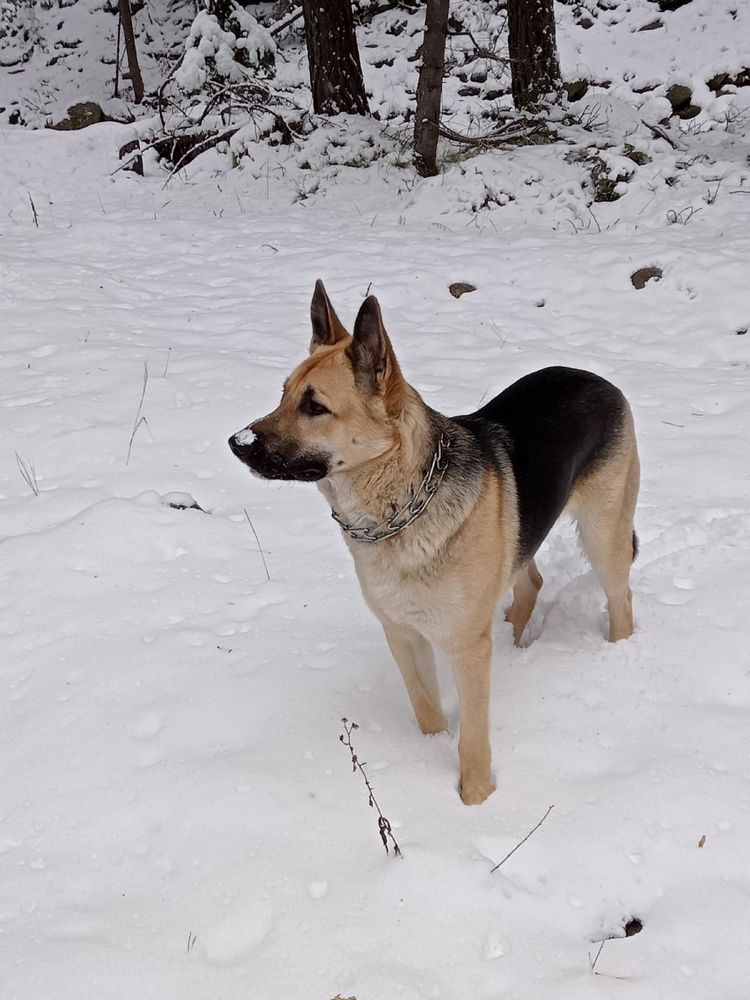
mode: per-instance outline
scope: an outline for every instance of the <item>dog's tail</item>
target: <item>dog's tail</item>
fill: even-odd
[[[639,552],[639,542],[638,537],[635,531],[633,531],[632,538],[632,548],[633,554],[632,558],[634,562],[637,557]]]

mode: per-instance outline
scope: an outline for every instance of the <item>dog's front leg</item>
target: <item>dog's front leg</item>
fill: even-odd
[[[492,650],[491,625],[479,634],[471,636],[456,636],[446,648],[452,665],[459,696],[459,731],[460,793],[465,805],[481,804],[494,790],[491,769],[491,752],[489,736],[489,712],[491,677],[491,654]]]
[[[399,668],[413,706],[417,720],[423,733],[432,734],[445,731],[447,726],[441,705],[432,645],[412,627],[397,625],[389,621],[381,620],[389,646]]]

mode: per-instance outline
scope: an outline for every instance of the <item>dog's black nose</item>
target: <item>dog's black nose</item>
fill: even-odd
[[[248,464],[259,448],[256,434],[248,428],[244,428],[230,437],[228,441],[229,447],[233,454],[244,463]]]

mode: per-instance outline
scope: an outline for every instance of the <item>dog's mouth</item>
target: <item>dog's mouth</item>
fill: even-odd
[[[238,459],[255,475],[263,479],[308,482],[320,481],[329,474],[329,457],[322,453],[302,450],[297,448],[279,445],[271,448],[262,438],[257,437],[248,444],[244,443],[243,432],[239,432],[229,439],[229,447]]]

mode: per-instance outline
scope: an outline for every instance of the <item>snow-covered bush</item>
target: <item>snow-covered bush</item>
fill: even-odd
[[[24,0],[0,0],[0,39],[2,43],[0,54],[0,66],[9,67],[21,64],[27,60],[39,38],[39,22],[36,9],[37,4]]]
[[[223,27],[218,15],[207,10],[199,12],[192,24],[186,43],[185,55],[175,75],[175,83],[186,93],[198,93],[210,80],[227,84],[238,83],[246,79],[248,70],[253,70],[256,74],[267,75],[272,71],[275,61],[276,46],[269,32],[241,7],[233,2],[231,12],[226,18]]]

